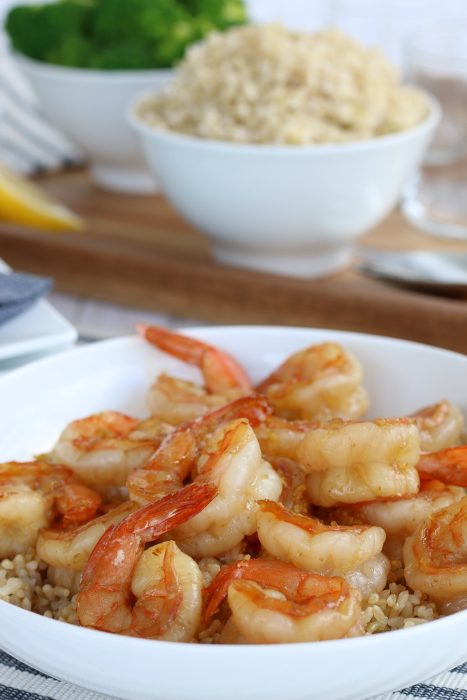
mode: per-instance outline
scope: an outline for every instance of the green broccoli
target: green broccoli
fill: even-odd
[[[121,41],[132,40],[140,42],[142,37],[141,28],[142,23],[141,16],[147,7],[153,4],[155,0],[99,0],[96,4],[91,19],[90,34],[99,46],[103,44],[115,46]]]
[[[92,54],[88,62],[88,67],[103,70],[140,70],[154,68],[154,57],[151,48],[135,40],[122,42],[118,45],[110,46]]]
[[[211,23],[214,28],[219,29],[225,29],[237,25],[245,24],[247,21],[247,14],[243,0],[183,0],[183,3],[195,17],[200,17]]]
[[[246,22],[245,8],[242,0],[57,0],[48,4],[20,6],[12,9],[8,15],[5,26],[15,49],[37,60],[69,66],[105,69],[138,69],[171,67],[182,58],[189,45],[205,37],[209,32]]]
[[[170,67],[182,57],[186,48],[193,40],[193,20],[189,12],[176,0],[146,0],[146,3],[139,16],[141,24],[141,31],[153,47],[155,61],[159,67]]]
[[[91,7],[86,3],[64,0],[60,2],[42,5],[22,6],[14,7],[7,16],[5,27],[14,48],[18,51],[32,58],[39,60],[48,60],[44,57],[48,51],[56,49],[71,39],[75,39],[80,36],[91,11]]]
[[[92,55],[92,50],[87,40],[81,36],[78,35],[74,36],[64,37],[62,41],[52,48],[46,50],[41,58],[44,61],[48,63],[57,64],[70,67],[85,66],[90,62]]]

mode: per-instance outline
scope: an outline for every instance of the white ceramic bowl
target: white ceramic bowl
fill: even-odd
[[[465,636],[467,611],[409,629],[347,640],[285,645],[215,646],[149,641],[94,631],[51,620],[0,601],[0,647],[37,668],[57,677],[118,698],[137,700],[358,700],[407,686],[455,666],[467,659]],[[144,417],[148,386],[162,369],[189,378],[197,377],[196,371],[167,356],[135,336],[82,347],[28,366],[0,379],[0,424],[2,428],[0,460],[24,459],[49,449],[66,422],[94,411],[113,408]],[[247,327],[196,329],[191,334],[230,351],[244,364],[253,379],[258,381],[290,353],[309,344],[331,339],[342,343],[359,357],[365,370],[365,384],[371,396],[372,416],[405,414],[445,396],[467,410],[467,356],[399,340],[326,330]]]
[[[352,241],[380,222],[396,204],[406,180],[418,166],[440,117],[439,105],[427,95],[430,111],[423,123],[405,131],[365,141],[334,145],[297,146],[242,145],[195,138],[154,129],[138,117],[138,107],[150,96],[146,94],[137,99],[130,113],[130,122],[140,136],[149,164],[159,175],[163,192],[183,216],[209,237],[214,255],[220,262],[305,277],[315,277],[324,275],[347,264]]]
[[[15,53],[15,59],[37,95],[42,110],[48,120],[79,146],[85,156],[89,160],[92,177],[100,185],[106,188],[123,192],[148,193],[158,191],[157,173],[148,169],[139,142],[126,120],[128,105],[139,91],[149,89],[157,91],[170,79],[171,70],[119,70],[115,71],[71,68],[36,61]]]

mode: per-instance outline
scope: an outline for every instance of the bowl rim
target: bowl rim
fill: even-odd
[[[13,60],[28,74],[41,76],[62,82],[73,81],[86,81],[94,83],[116,83],[131,80],[146,82],[148,79],[161,77],[168,78],[172,76],[174,68],[124,69],[102,69],[70,67],[34,59],[21,52],[10,48],[10,54]]]
[[[419,123],[404,130],[370,138],[340,143],[328,143],[305,145],[257,144],[248,144],[210,139],[205,139],[177,132],[155,128],[146,123],[138,114],[138,110],[145,101],[157,94],[152,90],[145,90],[134,97],[129,106],[126,117],[133,129],[141,136],[153,142],[163,142],[193,149],[209,150],[211,152],[246,154],[261,154],[266,156],[285,155],[300,157],[322,154],[330,154],[351,153],[357,151],[365,151],[399,144],[434,132],[441,119],[442,111],[440,103],[432,94],[418,86],[414,86],[425,97],[429,110],[427,116]]]

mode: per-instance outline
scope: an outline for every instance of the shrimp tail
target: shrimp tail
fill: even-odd
[[[235,359],[225,352],[196,339],[156,326],[150,326],[143,324],[137,324],[136,328],[139,334],[158,348],[188,363],[201,368],[208,390],[215,393],[231,389],[239,389],[243,391],[252,391],[252,385],[244,370]]]
[[[57,495],[56,502],[56,506],[59,513],[63,516],[62,523],[66,527],[71,524],[79,524],[84,523],[92,519],[102,503],[102,499],[97,492],[83,484],[75,483],[64,484],[62,491]]]
[[[303,571],[289,564],[275,560],[256,559],[238,561],[223,567],[219,573],[208,587],[204,590],[204,600],[203,621],[205,625],[217,613],[223,601],[227,596],[229,586],[234,581],[239,579],[253,581],[262,585],[279,590],[289,595],[293,595],[298,592],[302,593],[304,588],[309,587],[310,582],[313,578],[314,588],[313,595],[323,595],[327,590],[328,582],[337,581],[341,579],[329,578]]]
[[[182,524],[205,508],[217,493],[217,487],[209,483],[193,483],[177,492],[151,503],[132,513],[123,520],[106,531],[93,549],[83,573],[77,600],[78,617],[81,625],[120,633],[130,629],[132,619],[130,586],[133,573],[138,559],[146,544],[155,540],[173,528]]]
[[[467,488],[467,445],[462,445],[457,447],[447,448],[437,452],[422,454],[418,463],[417,467],[421,480],[424,481],[435,479],[449,485],[453,485]]]
[[[197,419],[193,424],[202,427],[207,431],[213,431],[222,423],[226,423],[241,418],[246,418],[253,428],[265,421],[272,414],[272,409],[266,397],[262,396],[246,396],[235,400]]]

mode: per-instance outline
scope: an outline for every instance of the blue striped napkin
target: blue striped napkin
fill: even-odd
[[[34,669],[15,659],[4,652],[0,651],[0,700],[109,700],[110,696],[106,696],[83,689],[65,682],[56,680]],[[408,700],[412,699],[433,700],[467,700],[467,662],[451,671],[440,675],[424,683],[419,683],[411,687],[398,692],[379,696],[372,700]]]

